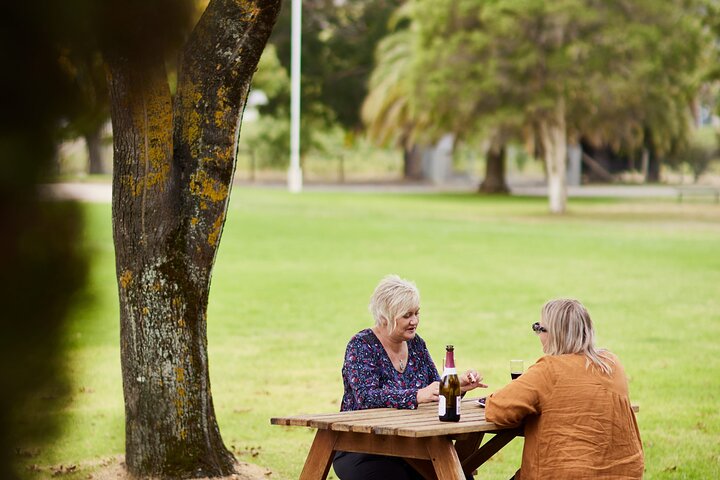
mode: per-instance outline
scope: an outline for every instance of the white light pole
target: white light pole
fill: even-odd
[[[293,193],[299,193],[302,189],[302,172],[300,166],[300,70],[301,48],[301,0],[292,0],[291,43],[291,140],[290,163],[288,174],[288,190]]]

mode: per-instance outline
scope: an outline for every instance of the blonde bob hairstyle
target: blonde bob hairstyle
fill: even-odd
[[[595,337],[593,325],[589,312],[579,301],[572,299],[557,299],[548,301],[543,307],[541,317],[548,336],[544,348],[545,353],[551,355],[574,354],[582,354],[587,358],[586,367],[592,366],[607,374],[611,374],[613,361],[607,350],[599,349],[595,346]]]
[[[380,282],[375,289],[370,300],[369,309],[374,318],[376,326],[387,328],[387,332],[392,332],[397,324],[396,320],[407,312],[418,308],[420,303],[420,297],[419,292],[414,283],[403,279],[396,275],[387,275]]]

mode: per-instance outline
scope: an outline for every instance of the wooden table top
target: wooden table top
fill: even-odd
[[[292,426],[304,426],[327,430],[348,432],[367,433],[408,437],[423,437],[466,433],[473,432],[491,432],[504,429],[492,423],[485,421],[484,409],[479,406],[476,398],[462,400],[461,417],[460,422],[442,422],[438,420],[437,403],[422,404],[414,410],[382,408],[322,414],[311,414],[288,417],[272,418],[270,424]]]
[[[442,422],[438,420],[437,403],[422,404],[414,410],[383,408],[320,414],[306,414],[288,417],[279,417],[271,418],[271,425],[303,426],[326,430],[407,437],[428,437],[442,435],[456,435],[475,432],[496,432],[508,429],[485,420],[485,409],[479,406],[476,398],[462,400],[461,417],[460,422]],[[636,413],[640,409],[633,404],[633,409]]]

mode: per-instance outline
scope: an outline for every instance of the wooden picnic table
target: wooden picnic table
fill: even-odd
[[[463,480],[516,437],[523,435],[523,429],[501,427],[485,420],[485,410],[477,404],[477,398],[462,400],[461,422],[439,422],[436,403],[422,404],[415,410],[404,410],[384,408],[332,413],[271,418],[271,424],[275,425],[312,427],[318,429],[300,476],[300,480],[323,480],[327,477],[335,451],[344,451],[377,454],[402,457],[427,479],[448,480]],[[494,435],[483,444],[485,434]]]

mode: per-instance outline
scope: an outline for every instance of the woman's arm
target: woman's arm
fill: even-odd
[[[554,382],[551,373],[549,363],[543,358],[533,365],[517,379],[512,381],[505,387],[490,395],[486,400],[485,417],[487,421],[503,426],[515,426],[520,425],[526,416],[540,413],[540,402],[541,392],[549,390]]]
[[[486,384],[482,383],[483,377],[475,369],[470,369],[463,374],[459,376],[460,384],[463,395],[468,391],[472,390],[476,388],[487,388]]]

